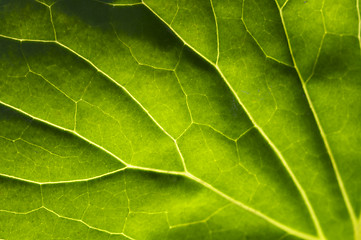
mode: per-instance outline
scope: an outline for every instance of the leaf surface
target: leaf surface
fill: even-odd
[[[323,1],[179,0],[175,1],[151,0],[0,0],[0,190],[0,238],[7,239],[354,239],[360,239],[361,153],[361,91],[360,78],[361,74],[360,1]]]

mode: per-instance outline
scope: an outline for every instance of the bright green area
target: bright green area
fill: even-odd
[[[0,239],[7,239],[219,239],[284,239],[361,240],[360,220],[361,202],[361,76],[361,18],[359,1],[324,1],[178,0],[166,1],[146,0],[142,2],[134,0],[0,0]]]

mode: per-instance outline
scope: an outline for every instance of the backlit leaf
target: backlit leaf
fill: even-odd
[[[361,21],[359,0],[274,0],[52,0],[0,0],[0,239],[7,239],[220,239],[331,239],[361,239],[360,221],[361,203]]]

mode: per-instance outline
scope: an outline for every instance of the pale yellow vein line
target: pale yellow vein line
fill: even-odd
[[[169,71],[173,72],[174,70],[175,69],[170,69],[159,67],[154,66],[140,62],[133,52],[132,48],[127,44],[123,41],[122,41],[117,32],[113,24],[111,22],[110,26],[111,25],[113,29],[113,31],[118,41],[129,50],[129,52],[133,59],[135,60],[138,65],[148,67],[157,70]]]
[[[54,36],[55,41],[57,41],[57,34],[55,28],[55,26],[53,20],[53,16],[51,6],[47,7],[49,8],[50,18],[51,23],[52,25]]]
[[[359,219],[358,222],[355,235],[355,240],[360,240],[361,238],[361,219]]]
[[[305,80],[305,84],[307,84],[307,83],[314,75],[316,68],[320,55],[323,45],[324,41],[327,31],[325,21],[323,10],[325,1],[323,0],[322,2],[322,6],[320,11],[321,13],[323,25],[324,31],[324,33],[322,37],[318,51],[316,57],[312,70],[312,71],[309,77]],[[282,9],[279,10],[282,11]]]
[[[318,117],[318,116],[308,92],[306,85],[296,63],[293,53],[291,43],[290,44],[288,33],[285,24],[282,10],[276,1],[277,7],[278,7],[282,23],[287,40],[290,51],[294,64],[297,73],[299,77],[310,108],[312,112],[324,143],[328,154],[335,172],[336,177],[349,214],[355,231],[356,233],[357,220],[353,208],[349,199],[340,174],[334,157],[325,132]],[[326,239],[322,231],[320,224],[318,223],[316,227],[319,234],[323,239]],[[314,212],[312,217],[317,219],[317,218]]]
[[[171,26],[174,21],[178,13],[180,8],[179,7],[179,0],[175,0],[177,1],[177,8],[175,13],[170,23]]]
[[[8,210],[1,209],[0,212],[13,214],[18,215],[26,215],[37,211],[41,209],[43,209],[42,205],[41,207],[36,208],[28,211],[22,212],[20,212]]]
[[[237,143],[239,139],[240,139],[253,129],[256,127],[252,126],[251,127],[247,129],[236,138],[235,141]]]
[[[182,176],[186,173],[183,171],[172,171],[157,169],[153,168],[141,167],[127,164],[127,169],[131,169],[141,171],[151,172],[163,174],[176,175]]]
[[[213,216],[217,215],[218,213],[222,211],[226,208],[232,205],[230,202],[216,210],[203,219],[201,220],[196,221],[192,222],[182,223],[173,225],[169,225],[169,227],[170,229],[175,228],[188,226],[201,223],[205,223],[210,220]]]
[[[39,149],[50,154],[54,156],[56,156],[60,158],[77,158],[80,156],[63,156],[56,153],[52,152],[49,150],[41,146],[28,141],[24,139],[19,138],[12,141],[15,143],[20,141],[25,143],[29,145]]]
[[[36,0],[34,1],[44,6],[49,9],[50,19],[51,24],[53,29],[54,37],[55,40],[57,40],[57,36],[54,25],[53,20],[52,12],[51,7],[54,3],[55,5],[55,2],[50,5],[47,4],[38,0]]]
[[[194,122],[191,110],[189,104],[188,94],[186,92],[178,76],[176,71],[178,67],[181,60],[183,53],[185,44],[184,46],[183,44],[181,51],[179,55],[179,58],[177,63],[175,67],[173,72],[181,89],[183,94],[184,94],[185,98],[185,100],[188,111],[190,118],[190,123],[186,129],[175,138],[175,140],[178,140],[189,128],[193,123]]]
[[[217,54],[216,63],[214,64],[218,65],[219,58],[220,54],[219,37],[219,33],[218,22],[215,10],[213,4],[213,0],[210,0],[210,2],[212,10],[214,17],[215,24],[216,28],[217,46]]]
[[[124,167],[119,169],[99,175],[92,177],[81,179],[66,180],[52,181],[42,181],[44,182],[35,181],[7,174],[1,173],[0,172],[0,176],[16,180],[40,185],[59,184],[73,183],[80,182],[85,182],[94,180],[98,179],[115,174],[120,172],[124,172],[126,170],[133,170],[149,172],[156,173],[172,175],[183,176],[185,175],[185,172],[175,171],[170,171],[151,168],[142,167],[130,165],[128,165]]]
[[[43,188],[41,184],[40,186],[40,190],[41,200],[42,206],[44,206],[44,201]]]
[[[180,135],[176,138],[176,142],[177,141],[182,138],[185,133],[193,126],[194,122],[191,122],[184,130],[184,131],[180,133]]]
[[[124,182],[124,191],[126,192],[124,192],[127,199],[127,215],[126,215],[122,229],[122,232],[124,232],[127,222],[130,212],[130,200],[127,190],[126,176],[125,174],[123,178]]]
[[[11,139],[3,136],[0,136],[0,139],[5,139],[3,140],[9,141],[14,143],[16,140],[15,139]]]
[[[121,168],[114,171],[108,172],[104,174],[98,175],[93,177],[82,179],[65,180],[53,181],[43,181],[45,182],[34,181],[27,179],[7,174],[1,173],[0,172],[0,176],[12,179],[29,183],[41,185],[60,184],[75,183],[80,182],[84,182],[99,179],[110,175],[115,174],[119,172],[122,172],[128,168],[126,167],[122,168]]]
[[[141,2],[133,3],[110,3],[98,0],[93,0],[93,1],[101,3],[106,5],[120,7],[125,6],[123,7],[132,6],[142,5],[142,3]]]
[[[286,0],[282,6],[281,5],[281,9],[282,9],[286,6],[289,1],[290,0]],[[278,0],[276,0],[276,1],[277,1]]]
[[[77,132],[76,131],[77,125],[77,121],[78,107],[78,102],[75,103],[74,119],[74,126],[73,131]]]
[[[40,0],[36,0],[34,1],[44,6],[48,7],[50,6],[45,3],[40,1]]]
[[[178,82],[183,93],[185,97],[185,100],[188,111],[190,118],[190,124],[192,124],[194,122],[190,107],[189,106],[188,96],[185,91],[176,72],[175,70],[174,73],[174,74]],[[180,137],[179,135],[177,138],[176,136],[176,139]],[[182,135],[181,133],[180,135]]]
[[[185,160],[182,153],[181,152],[179,146],[177,142],[177,140],[174,140],[175,145],[178,153],[180,156],[185,173],[186,172],[188,172],[186,165]]]
[[[303,239],[315,240],[318,239],[317,237],[307,234],[291,228],[279,222],[248,206],[238,201],[224,193],[219,190],[206,182],[200,179],[189,173],[186,173],[186,176],[191,179],[195,181],[214,192],[226,199],[232,203],[252,213],[257,216],[258,216],[272,224],[277,227],[291,234],[299,237]]]
[[[217,133],[223,137],[233,142],[236,142],[237,141],[237,137],[236,139],[234,139],[226,135],[212,126],[211,125],[202,123],[194,122],[194,125],[204,126],[209,128],[213,130],[213,131]],[[250,129],[246,130],[246,133],[248,130]],[[242,135],[244,134],[243,132]]]
[[[55,211],[48,208],[43,205],[42,206],[28,211],[22,212],[7,210],[0,210],[0,212],[12,214],[17,215],[25,215],[30,214],[34,212],[38,211],[42,209],[55,215],[60,218],[67,219],[67,220],[79,222],[83,224],[89,228],[99,231],[104,232],[111,235],[122,235],[131,239],[133,239],[122,232],[116,233],[118,232],[112,232],[102,229],[92,226],[88,224],[82,220],[81,219],[77,219],[61,215],[56,212]]]
[[[83,224],[89,228],[93,229],[113,235],[121,235],[121,233],[118,233],[112,232],[102,229],[97,228],[92,226],[88,224],[82,220],[69,217],[63,216],[59,214],[53,210],[50,209],[44,206],[42,208],[50,213],[51,213],[57,216],[57,217],[69,220],[78,222]]]
[[[32,42],[47,43],[56,43],[56,41],[54,40],[47,40],[35,39],[37,40],[31,39],[24,39],[8,36],[1,34],[0,33],[0,37],[16,41],[23,42]]]
[[[69,220],[71,221],[75,221],[81,223],[87,227],[91,229],[92,229],[109,234],[110,235],[121,235],[126,237],[130,239],[134,239],[126,235],[122,232],[111,232],[107,230],[95,227],[91,225],[90,225],[82,220],[69,217],[64,216],[59,214],[53,210],[48,208],[44,206],[41,207],[41,208],[55,215],[60,218]]]
[[[293,66],[277,59],[267,54],[261,45],[251,32],[249,30],[245,22],[244,17],[244,4],[245,0],[243,0],[242,3],[242,15],[241,19],[243,24],[245,28],[245,29],[249,35],[254,41],[260,49],[264,55],[265,57],[278,63],[287,67],[293,68]]]
[[[326,34],[327,33],[324,33],[320,43],[320,47],[319,47],[318,51],[313,67],[312,71],[309,77],[305,80],[304,84],[307,84],[310,79],[314,76],[316,68],[320,55],[323,45]]]
[[[58,91],[67,98],[73,102],[76,103],[77,101],[73,99],[63,91],[50,81],[43,76],[43,75],[36,72],[30,69],[29,68],[29,72],[41,78],[51,86]]]

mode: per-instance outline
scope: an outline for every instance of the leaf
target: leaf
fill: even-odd
[[[360,239],[361,171],[361,102],[361,21],[359,1],[278,0],[274,1],[228,0],[179,0],[175,1],[153,0],[0,0],[0,225],[0,238],[7,239],[343,239]]]

